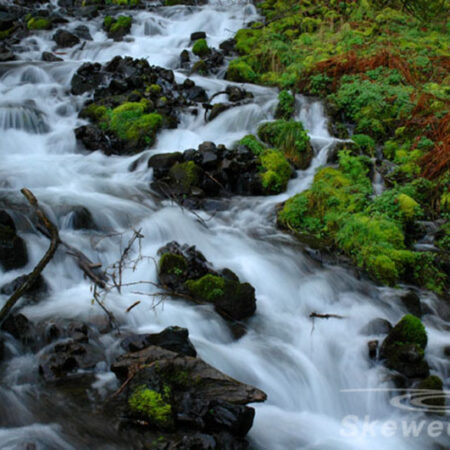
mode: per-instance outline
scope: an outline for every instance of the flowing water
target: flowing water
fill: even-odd
[[[135,17],[131,34],[122,42],[109,41],[101,29],[101,17],[87,23],[93,38],[80,50],[67,50],[63,62],[47,63],[39,62],[41,52],[52,50],[51,32],[41,32],[22,43],[28,50],[20,55],[22,60],[1,65],[0,80],[0,206],[20,209],[26,205],[19,192],[22,187],[30,188],[58,226],[63,239],[106,267],[117,260],[133,228],[143,232],[142,255],[154,257],[158,248],[171,240],[194,245],[217,267],[228,267],[255,287],[258,301],[256,315],[248,321],[247,334],[236,341],[224,321],[207,306],[194,306],[181,300],[167,300],[152,309],[152,299],[136,292],[152,293],[156,289],[148,285],[125,288],[121,295],[111,292],[105,302],[124,327],[135,332],[157,332],[169,325],[186,327],[201,357],[227,374],[266,391],[269,400],[256,406],[255,424],[248,435],[252,448],[272,450],[293,449],[433,449],[433,440],[423,433],[417,438],[407,438],[398,433],[385,438],[379,429],[384,421],[422,419],[421,414],[402,411],[390,405],[388,392],[373,392],[369,389],[392,388],[385,369],[367,358],[367,338],[359,331],[370,320],[381,316],[395,323],[406,311],[399,301],[401,291],[378,287],[369,281],[357,278],[350,268],[321,265],[302,251],[302,246],[275,227],[275,205],[309,186],[318,167],[326,163],[328,150],[334,144],[321,103],[301,96],[297,97],[297,118],[309,129],[316,155],[311,167],[290,181],[287,192],[274,197],[232,198],[225,209],[212,216],[198,210],[205,223],[195,215],[151,194],[149,184],[153,175],[143,162],[133,173],[127,170],[136,157],[108,157],[99,152],[88,153],[77,147],[73,129],[82,122],[76,116],[86,97],[74,97],[67,93],[73,73],[85,61],[105,62],[119,54],[147,59],[152,64],[174,69],[178,83],[187,76],[177,70],[180,51],[189,47],[189,34],[199,30],[207,32],[209,44],[216,47],[249,21],[257,19],[256,9],[250,4],[213,2],[203,7],[178,6],[130,13]],[[108,440],[107,432],[89,435],[75,406],[68,404],[66,414],[51,415],[58,401],[38,381],[36,356],[24,352],[9,341],[9,350],[15,355],[4,370],[0,393],[0,449],[19,449],[32,440],[42,449],[130,448],[128,444]],[[261,121],[273,119],[277,93],[274,89],[245,85],[254,95],[254,103],[230,109],[205,125],[202,115],[184,114],[177,129],[162,131],[156,144],[146,155],[196,147],[205,140],[229,146],[246,134],[254,132]],[[91,286],[71,259],[60,253],[43,272],[51,289],[45,300],[23,307],[23,313],[33,321],[58,317],[94,320],[103,313],[92,301]],[[449,382],[450,370],[441,350],[448,341],[446,324],[434,314],[438,307],[437,299],[424,293],[422,299],[430,313],[424,319],[429,335],[427,357],[433,371]],[[15,218],[30,250],[30,271],[45,251],[49,241],[33,232],[25,217],[18,213]],[[86,206],[94,216],[98,231],[73,230],[70,218],[71,207]],[[365,419],[381,421],[372,432],[347,437],[342,421],[348,415],[357,416],[361,428]],[[128,282],[157,279],[154,261],[144,258],[135,271],[127,270],[123,278]],[[93,390],[100,394],[115,387],[114,377],[105,364],[98,365]],[[192,76],[195,83],[205,88],[210,96],[228,84],[219,77]],[[310,312],[339,314],[345,319],[310,320]],[[24,271],[0,273],[0,285],[13,279]],[[101,338],[112,348],[118,344],[112,335]],[[127,314],[126,309],[139,299],[141,303]],[[84,23],[71,19],[68,29]],[[356,394],[342,391],[350,389],[369,390]],[[442,437],[441,444],[448,445],[448,437]]]

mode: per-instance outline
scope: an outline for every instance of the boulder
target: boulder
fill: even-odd
[[[213,269],[211,265],[202,254],[193,247],[181,246],[175,242],[171,242],[157,251],[160,256],[158,268],[158,277],[162,286],[186,297],[191,298],[198,303],[208,303],[213,304],[215,309],[222,317],[232,320],[243,320],[254,314],[256,307],[255,289],[248,283],[241,283],[236,274],[228,269],[224,269],[219,272]]]
[[[22,343],[22,345],[34,347],[38,340],[36,335],[36,331],[34,325],[24,315],[19,313],[20,314],[9,314],[6,318],[1,325],[0,329],[3,331],[8,333],[18,341]]]
[[[10,215],[5,210],[0,210],[0,267],[6,271],[20,268],[25,266],[28,262],[28,255],[26,245],[23,239],[17,235],[14,222]]]
[[[192,42],[200,39],[205,39],[206,37],[206,33],[202,31],[199,31],[191,33],[190,38],[190,39]]]
[[[59,62],[64,60],[50,52],[43,52],[41,56],[42,61],[49,62]]]
[[[74,34],[68,31],[59,29],[61,30],[57,30],[55,34],[53,35],[53,39],[56,43],[58,47],[67,48],[72,47],[80,43],[80,39]]]
[[[410,313],[417,317],[422,317],[422,307],[420,299],[418,295],[413,291],[411,290],[406,293],[400,297],[400,300],[407,310]]]
[[[187,329],[174,326],[165,329],[161,332],[156,334],[149,334],[131,335],[124,339],[121,343],[122,348],[129,352],[134,352],[142,350],[150,346],[158,346],[171,351],[187,356],[197,357],[196,351],[189,338],[189,333]]]
[[[175,437],[181,429],[184,435],[182,439],[174,437],[176,442],[188,442],[211,443],[220,442],[221,433],[225,433],[231,443],[240,442],[252,426],[255,412],[253,408],[246,406],[248,403],[261,402],[266,399],[266,394],[258,389],[227,376],[198,358],[187,356],[156,346],[150,346],[140,351],[122,355],[112,364],[111,369],[122,382],[129,380],[124,395],[127,401],[126,415],[132,423],[151,428],[161,429],[168,433],[175,432]],[[172,442],[171,434],[167,434],[165,438]],[[169,448],[203,448],[177,446]],[[197,433],[203,433],[201,439]],[[229,448],[240,448],[231,445]]]
[[[26,297],[34,299],[44,294],[48,291],[48,287],[46,282],[43,276],[39,275],[37,279],[29,289],[25,293]],[[28,275],[22,275],[9,282],[0,287],[0,294],[10,296],[28,279]]]
[[[426,331],[420,319],[410,314],[408,314],[400,320],[384,340],[380,349],[380,357],[388,368],[396,371],[408,378],[426,378],[429,374],[429,367],[424,358],[424,354],[427,343],[427,336]]]

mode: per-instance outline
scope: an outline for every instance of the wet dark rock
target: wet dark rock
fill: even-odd
[[[35,328],[33,324],[24,315],[19,313],[20,314],[9,314],[6,318],[1,325],[0,329],[3,331],[8,333],[21,343],[26,346],[32,346],[36,344],[37,338]]]
[[[244,89],[234,86],[227,86],[226,91],[229,101],[234,102],[238,102],[244,100],[248,98],[253,98],[253,95]]]
[[[96,88],[104,81],[105,75],[101,70],[101,65],[97,63],[84,63],[77,71],[73,77],[71,81],[71,90],[72,94],[79,95],[89,91]]]
[[[60,342],[44,350],[39,357],[39,374],[47,381],[53,381],[64,378],[68,376],[79,369],[93,369],[97,363],[104,359],[103,352],[96,346],[86,343],[77,342],[72,340],[69,340],[64,342]]]
[[[59,62],[64,60],[50,52],[43,52],[41,56],[42,61],[51,62]]]
[[[26,245],[23,239],[17,235],[14,222],[7,212],[0,209],[0,267],[6,271],[24,267],[28,262],[28,255]]]
[[[86,149],[91,150],[102,150],[108,154],[110,146],[110,142],[103,132],[97,127],[92,125],[85,125],[75,129],[75,135],[77,139],[82,142]]]
[[[190,56],[188,51],[187,50],[183,50],[180,54],[180,61],[181,65],[183,65],[190,62]]]
[[[206,259],[195,247],[181,246],[174,241],[157,250],[160,257],[158,268],[158,275],[161,285],[165,288],[201,303],[209,303],[214,305],[216,311],[224,318],[234,320],[243,320],[253,315],[256,310],[255,289],[248,283],[241,283],[236,274],[227,268],[217,272]]]
[[[202,31],[196,31],[198,32],[193,32],[190,36],[190,40],[193,41],[195,41],[201,39],[205,39],[206,37],[206,33]]]
[[[85,207],[81,206],[77,206],[72,208],[70,220],[70,223],[73,229],[78,230],[93,230],[97,228],[93,217],[90,211]]]
[[[149,159],[148,163],[148,167],[154,168],[153,169],[156,177],[166,176],[169,172],[170,168],[175,164],[181,162],[184,156],[179,152],[173,152],[171,153],[162,153],[154,155]]]
[[[410,290],[405,294],[400,297],[400,299],[403,305],[404,305],[408,312],[418,317],[422,317],[422,307],[420,299],[418,295],[414,291]]]
[[[361,334],[369,336],[374,335],[388,334],[392,329],[392,325],[385,319],[381,318],[377,318],[372,320],[360,330]]]
[[[48,292],[48,287],[43,276],[39,275],[37,279],[29,289],[25,293],[26,297],[34,299],[37,299],[44,294]],[[16,278],[12,281],[0,287],[0,294],[10,296],[28,279],[28,275],[23,275]]]
[[[89,29],[86,25],[79,25],[74,29],[74,33],[78,38],[91,41],[92,39]]]
[[[226,55],[227,55],[233,52],[235,48],[236,42],[237,41],[233,38],[232,38],[222,42],[219,46],[220,49],[223,50]]]
[[[129,352],[134,352],[142,350],[149,346],[158,346],[171,351],[187,356],[197,357],[196,351],[189,338],[189,333],[187,329],[175,326],[173,327],[168,327],[161,332],[156,334],[151,334],[133,335],[126,338],[121,342],[121,347]]]
[[[11,50],[4,46],[0,46],[0,62],[6,62],[16,60],[16,56],[15,55]]]
[[[80,39],[77,36],[70,32],[65,30],[57,30],[55,34],[53,35],[53,39],[59,47],[66,48],[72,47],[80,43]]]

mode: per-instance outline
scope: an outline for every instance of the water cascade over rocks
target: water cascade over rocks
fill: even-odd
[[[284,155],[259,142],[258,150],[236,143],[276,116],[277,89],[224,81],[225,64],[233,52],[233,33],[259,16],[252,3],[211,0],[207,2],[142,2],[133,9],[116,2],[53,0],[49,2],[0,2],[0,26],[12,34],[0,47],[0,52],[0,107],[0,306],[40,259],[49,245],[19,189],[29,188],[58,229],[63,243],[37,285],[20,300],[19,307],[0,327],[0,449],[192,449],[347,449],[390,450],[448,447],[448,436],[432,437],[425,432],[412,439],[399,431],[387,437],[382,431],[383,423],[422,420],[424,414],[391,406],[389,389],[416,382],[376,360],[381,344],[385,354],[395,338],[384,339],[409,309],[402,298],[407,289],[380,288],[344,263],[310,249],[276,227],[277,205],[310,186],[317,168],[326,164],[337,143],[320,102],[297,94],[293,119],[302,124],[309,136],[307,163],[297,166],[288,149]],[[429,293],[418,292],[428,337],[425,356],[412,344],[425,369],[422,378],[431,374],[449,378],[448,331],[444,322],[450,311]],[[79,268],[68,247],[77,249],[96,265],[108,270],[111,289],[93,291],[93,283]],[[275,176],[274,163],[284,174],[284,185]],[[129,242],[133,243],[123,264],[119,263]],[[365,420],[376,424],[364,433]]]

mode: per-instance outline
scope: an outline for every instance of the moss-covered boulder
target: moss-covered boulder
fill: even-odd
[[[428,364],[424,358],[424,354],[427,343],[427,334],[425,328],[420,319],[408,313],[401,319],[384,340],[380,350],[380,357],[388,368],[396,371],[409,378],[426,378],[429,374],[429,369]]]
[[[28,30],[50,30],[52,27],[52,21],[47,17],[36,16],[28,19],[26,23]]]
[[[283,152],[286,157],[293,163],[296,168],[304,170],[309,167],[313,156],[313,152],[308,135],[303,126],[300,122],[281,120],[264,123],[258,129],[257,133],[259,138],[271,147],[276,148]]]
[[[238,277],[229,269],[215,271],[202,254],[193,247],[181,246],[175,242],[171,242],[157,251],[160,256],[158,267],[158,275],[161,285],[184,297],[190,298],[196,302],[213,304],[217,312],[226,319],[241,320],[249,317],[254,314],[256,307],[255,289],[248,283],[241,283]]]
[[[199,431],[208,444],[208,448],[218,448],[224,441],[232,448],[246,448],[247,444],[244,439],[252,425],[255,414],[254,408],[245,405],[251,402],[263,402],[266,398],[265,393],[249,385],[244,384],[225,375],[198,358],[189,356],[155,345],[149,345],[141,350],[119,356],[111,367],[121,383],[127,382],[110,407],[117,415],[125,418],[135,426],[147,431],[162,431],[164,436],[157,441],[174,448],[183,440],[183,448],[198,448],[194,443]]]
[[[26,265],[28,261],[28,255],[26,245],[23,239],[17,235],[16,228],[13,220],[9,214],[4,210],[0,210],[0,267],[6,271],[20,268]]]
[[[211,53],[211,50],[208,45],[206,39],[202,38],[197,40],[196,40],[192,48],[192,52],[196,55],[202,58],[206,56]]]
[[[116,19],[111,16],[106,16],[103,23],[103,27],[107,33],[109,38],[113,39],[115,41],[120,41],[131,31],[132,21],[132,17],[128,16],[118,16]]]

